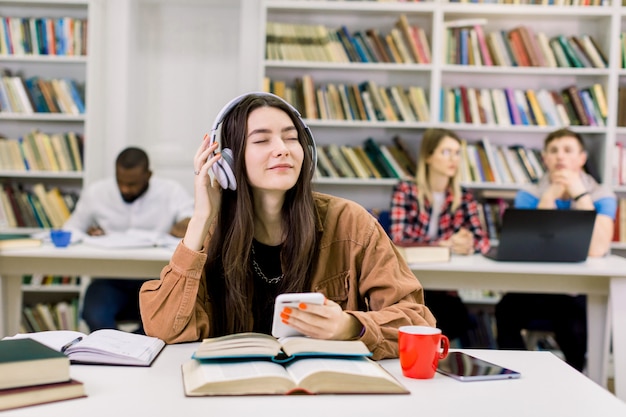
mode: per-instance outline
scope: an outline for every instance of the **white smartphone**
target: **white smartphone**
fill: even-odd
[[[437,371],[442,374],[446,375],[458,380],[467,382],[472,381],[511,379],[519,378],[521,374],[515,371],[487,361],[483,360],[462,352],[449,352],[447,357],[439,362]]]
[[[323,305],[325,297],[322,293],[287,293],[278,295],[276,298],[274,310],[272,330],[272,335],[277,338],[289,336],[301,336],[302,334],[293,328],[283,323],[280,315],[286,305],[296,309],[300,303],[316,304]]]

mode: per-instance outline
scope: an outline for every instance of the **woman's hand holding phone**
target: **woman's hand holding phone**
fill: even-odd
[[[338,304],[325,298],[322,293],[296,293],[292,294],[282,294],[277,297],[275,307],[272,334],[276,337],[302,335],[320,339],[335,340],[347,340],[358,336],[362,327],[361,323],[354,317],[344,312]]]

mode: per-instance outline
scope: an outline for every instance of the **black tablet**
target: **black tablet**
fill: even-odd
[[[515,371],[461,352],[449,352],[447,357],[439,362],[437,371],[442,374],[446,375],[461,381],[476,381],[495,380],[519,378],[521,374]]]

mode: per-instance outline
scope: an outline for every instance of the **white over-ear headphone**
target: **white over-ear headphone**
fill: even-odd
[[[305,135],[304,141],[310,147],[312,158],[312,170],[314,170],[317,164],[317,153],[314,138],[309,128],[303,120],[297,109],[280,97],[271,93],[263,92],[246,93],[234,98],[221,109],[214,121],[211,129],[209,146],[215,142],[219,142],[219,147],[215,152],[221,152],[222,157],[212,166],[213,172],[218,182],[223,189],[227,189],[236,190],[237,186],[234,171],[235,164],[232,150],[228,148],[221,148],[221,133],[222,123],[226,115],[245,98],[251,95],[266,96],[275,98],[286,104],[297,116],[299,121],[302,125]]]

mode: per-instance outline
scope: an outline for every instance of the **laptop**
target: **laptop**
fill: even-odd
[[[504,211],[501,231],[498,246],[490,249],[484,256],[497,261],[559,262],[584,262],[587,257],[596,215],[596,211],[582,210],[513,209],[509,208]]]

